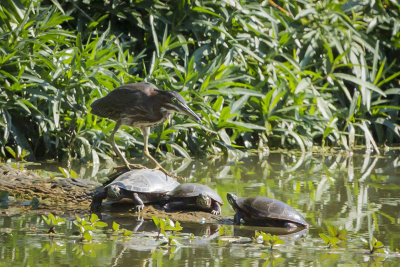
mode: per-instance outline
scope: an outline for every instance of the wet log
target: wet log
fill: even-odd
[[[64,214],[69,215],[89,213],[89,208],[92,198],[93,192],[102,185],[96,182],[85,179],[65,178],[57,178],[53,179],[46,177],[41,177],[33,171],[17,169],[6,164],[0,165],[0,191],[7,191],[11,199],[9,203],[10,208],[0,212],[8,215],[22,213],[20,212],[46,213],[50,212],[59,215]],[[156,205],[154,206],[146,206],[142,212],[136,214],[133,210],[133,207],[128,204],[118,204],[108,205],[104,203],[106,207],[103,207],[102,214],[106,213],[111,216],[124,214],[130,216],[139,216],[149,220],[153,215],[162,218],[168,217],[173,220],[177,220],[182,222],[213,223],[232,224],[231,216],[221,216],[199,211],[188,211],[166,212]],[[33,208],[30,204],[35,197],[39,202],[38,207]]]
[[[8,165],[0,165],[0,191],[7,191],[11,198],[10,205],[23,202],[26,207],[32,199],[37,198],[40,204],[37,208],[41,209],[68,210],[86,211],[91,201],[91,195],[93,190],[102,185],[93,181],[71,178],[73,179],[59,178],[42,178],[36,173],[32,171],[18,169]]]

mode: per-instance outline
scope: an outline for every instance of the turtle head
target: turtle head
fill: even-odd
[[[120,196],[121,195],[120,188],[118,185],[113,184],[108,187],[108,197],[111,199],[118,199]]]
[[[227,193],[227,199],[229,203],[235,211],[236,210],[237,210],[238,207],[237,204],[238,197],[234,194],[230,193]]]
[[[200,193],[197,198],[196,201],[196,205],[200,208],[207,209],[211,207],[211,203],[212,201],[210,197],[206,194]]]

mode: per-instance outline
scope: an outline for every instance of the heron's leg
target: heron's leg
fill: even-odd
[[[129,169],[136,169],[145,168],[145,167],[139,164],[130,164],[127,160],[123,155],[118,147],[115,142],[115,134],[120,127],[121,126],[121,122],[122,121],[118,120],[110,136],[110,141],[112,145],[114,150],[117,154],[124,162],[125,166]]]
[[[177,176],[173,174],[164,169],[150,154],[148,150],[148,139],[150,132],[150,127],[141,127],[144,139],[144,152],[145,156],[151,160],[156,166],[156,169],[158,169],[162,171],[164,173],[169,176],[175,177]]]
[[[167,171],[151,156],[148,150],[148,139],[150,132],[150,127],[141,127],[142,133],[143,133],[144,143],[144,155],[148,158],[156,165],[157,169],[159,169],[165,173],[167,173]]]
[[[122,158],[126,166],[129,168],[129,164],[128,162],[119,149],[115,142],[115,134],[121,125],[121,121],[119,120],[118,120],[110,136],[110,141],[112,145],[114,150],[120,158]]]

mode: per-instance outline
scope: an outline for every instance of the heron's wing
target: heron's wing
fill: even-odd
[[[133,115],[136,114],[142,114],[145,112],[145,108],[142,104],[147,97],[143,87],[130,87],[127,85],[118,88],[112,91],[107,95],[95,101],[91,104],[92,110],[91,112],[96,115],[118,121],[122,116],[126,116],[128,113]]]

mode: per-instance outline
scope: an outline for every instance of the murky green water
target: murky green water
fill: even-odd
[[[348,156],[337,154],[326,156],[308,154],[304,155],[298,154],[292,155],[273,153],[260,160],[256,157],[233,159],[223,163],[219,161],[189,163],[180,176],[192,177],[187,181],[204,183],[216,189],[225,201],[227,192],[233,192],[240,196],[251,196],[260,195],[278,199],[287,203],[304,215],[310,226],[308,231],[287,237],[281,237],[287,243],[271,249],[263,245],[250,242],[256,228],[241,227],[229,225],[227,229],[233,234],[226,236],[218,236],[218,225],[182,223],[183,231],[177,238],[182,245],[175,247],[162,247],[155,237],[156,229],[151,221],[140,222],[130,214],[113,213],[109,208],[103,212],[104,220],[110,224],[114,221],[118,222],[122,227],[136,232],[130,237],[114,237],[109,233],[102,232],[96,233],[93,242],[79,242],[72,219],[58,229],[58,234],[51,238],[44,233],[48,228],[38,215],[0,216],[0,266],[159,266],[163,265],[186,266],[269,266],[325,266],[345,264],[349,266],[368,266],[373,263],[379,266],[400,266],[400,169],[400,157],[394,152],[378,157],[363,155]],[[339,248],[328,248],[318,234],[327,233],[326,225],[332,225],[348,230],[347,240],[340,243]],[[385,247],[387,254],[377,253],[370,255],[360,238],[370,239],[374,235]],[[90,179],[95,179],[99,176],[97,170],[77,170],[78,174],[85,175]],[[227,202],[222,208],[222,214],[234,215]],[[189,237],[192,232],[196,237]]]

